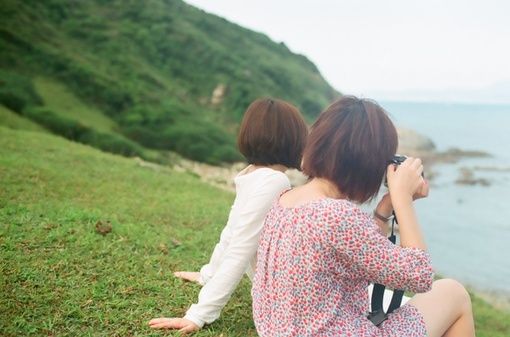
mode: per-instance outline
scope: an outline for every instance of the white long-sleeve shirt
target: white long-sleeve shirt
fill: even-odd
[[[284,173],[265,167],[246,173],[248,168],[240,172],[234,179],[236,187],[236,197],[230,212],[227,223],[221,234],[220,241],[215,247],[209,262],[200,269],[200,282],[203,286],[199,295],[198,303],[192,305],[184,317],[201,327],[214,321],[220,316],[220,312],[230,298],[245,272],[251,280],[255,270],[258,242],[264,219],[274,201],[282,192],[290,187],[290,181]]]

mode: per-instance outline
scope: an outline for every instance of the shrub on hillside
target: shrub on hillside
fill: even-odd
[[[31,79],[16,73],[9,72],[4,70],[0,70],[0,104],[2,104],[14,111],[20,113],[27,107],[33,105],[39,105],[42,101],[35,91]]]
[[[216,126],[211,124],[202,124],[197,122],[196,124],[176,124],[166,129],[162,134],[162,143],[167,149],[175,151],[191,159],[205,162],[213,164],[218,164],[222,162],[232,162],[242,160],[241,156],[236,149],[234,139]]]
[[[119,83],[106,76],[91,66],[75,63],[70,60],[63,59],[59,66],[63,69],[56,69],[60,78],[64,80],[76,93],[90,101],[94,101],[100,105],[105,107],[108,112],[111,116],[115,116],[132,104],[133,100],[131,93],[127,90],[119,86]]]
[[[101,132],[91,128],[79,122],[62,116],[55,113],[49,109],[44,107],[32,107],[25,110],[23,114],[51,131],[68,139],[92,146],[108,152],[129,156],[137,156],[144,157],[144,149],[134,142],[121,136],[114,134]]]
[[[230,145],[222,145],[215,148],[210,155],[210,161],[214,163],[229,162],[234,162],[243,160],[243,158],[235,147],[229,144]]]
[[[194,124],[189,124],[184,122],[178,123],[164,129],[155,125],[143,126],[139,125],[123,127],[123,134],[140,144],[149,148],[175,151],[190,159],[205,162],[212,164],[219,164],[223,162],[232,162],[239,161],[243,159],[237,150],[233,137],[212,124],[207,124],[196,120]]]
[[[154,131],[150,129],[143,126],[138,126],[134,125],[136,126],[131,126],[123,127],[122,131],[125,136],[146,147],[150,148],[161,149],[165,149],[165,147],[160,145],[162,141],[161,140],[161,135]]]
[[[84,133],[78,141],[82,143],[87,144],[108,152],[119,154],[127,156],[139,156],[146,159],[145,157],[143,148],[134,142],[121,136],[114,134],[98,132],[92,129],[89,129],[88,132]]]
[[[23,115],[24,115],[49,130],[68,139],[77,140],[89,129],[81,123],[58,115],[51,110],[45,107],[36,107],[32,106],[23,111]]]

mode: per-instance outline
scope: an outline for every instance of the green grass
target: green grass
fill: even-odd
[[[91,105],[85,104],[79,99],[63,84],[48,78],[38,77],[33,80],[36,91],[43,101],[44,105],[54,112],[63,116],[80,122],[85,125],[100,131],[115,131],[116,123],[96,108]]]
[[[470,292],[475,319],[476,331],[478,337],[506,337],[510,336],[510,312],[497,309],[482,299]]]
[[[0,104],[0,124],[9,128],[14,129],[34,131],[47,132],[44,128],[28,119],[21,116],[17,114],[11,110]]]
[[[181,315],[196,298],[199,288],[172,278],[172,271],[179,269],[196,269],[207,260],[224,224],[233,195],[204,184],[191,174],[176,173],[170,170],[156,171],[138,166],[134,160],[106,154],[82,145],[71,143],[61,138],[33,132],[17,131],[0,128],[0,242],[0,294],[0,330],[3,336],[159,336],[165,333],[152,331],[145,326],[152,317]],[[248,285],[246,281],[226,309],[221,320],[197,335],[202,336],[215,336],[222,332],[229,336],[243,336],[254,334],[251,319]],[[111,222],[113,231],[105,236],[95,233],[96,221]],[[174,239],[182,243],[176,246]]]
[[[224,225],[233,195],[202,183],[193,174],[177,173],[169,169],[155,170],[138,166],[135,160],[109,154],[44,133],[8,129],[0,127],[0,331],[2,336],[165,336],[176,334],[168,331],[152,331],[145,325],[149,319],[160,316],[180,316],[196,299],[200,287],[174,279],[171,271],[182,269],[196,270],[206,261]],[[218,321],[199,332],[195,336],[256,336],[251,315],[249,283],[245,278]],[[495,309],[480,299],[473,297],[478,337],[508,337],[510,330],[510,314]],[[98,221],[112,224],[112,232],[104,236],[97,233],[95,227]]]

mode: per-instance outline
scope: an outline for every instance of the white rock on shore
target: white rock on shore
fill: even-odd
[[[408,155],[416,155],[416,154],[433,152],[437,149],[435,145],[431,139],[410,129],[400,128],[397,129],[399,141],[398,153]]]

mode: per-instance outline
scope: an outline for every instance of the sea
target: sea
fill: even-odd
[[[416,201],[417,211],[434,267],[441,276],[455,278],[467,285],[473,290],[510,298],[510,105],[432,103],[396,102],[384,102],[379,102],[388,112],[396,125],[414,130],[430,138],[435,144],[438,151],[445,151],[451,148],[481,151],[488,153],[490,157],[464,158],[453,164],[435,164],[432,169],[435,175],[431,183],[431,190],[428,198]],[[461,176],[461,170],[466,168],[473,171],[475,179],[485,179],[489,185],[462,185],[455,182]]]

